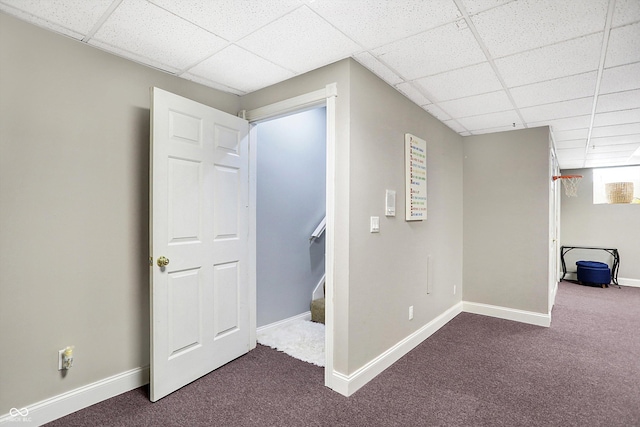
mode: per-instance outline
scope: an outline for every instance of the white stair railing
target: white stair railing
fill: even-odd
[[[320,237],[324,232],[326,228],[326,215],[319,224],[311,235],[309,239],[310,242]]]

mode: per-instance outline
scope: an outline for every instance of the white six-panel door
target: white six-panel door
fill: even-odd
[[[150,399],[155,401],[247,352],[250,345],[248,288],[248,122],[239,118],[153,87],[152,92],[151,165],[151,330]],[[168,260],[166,266],[160,268],[158,261],[162,256]]]

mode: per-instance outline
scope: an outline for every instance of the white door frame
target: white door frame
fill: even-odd
[[[249,147],[249,238],[250,263],[249,276],[250,336],[251,348],[256,347],[256,312],[257,308],[256,289],[256,146],[256,123],[323,106],[326,106],[326,213],[327,223],[325,241],[325,271],[326,275],[325,308],[325,386],[332,388],[333,370],[333,345],[334,317],[333,313],[335,238],[335,168],[336,116],[335,109],[337,93],[337,83],[330,83],[325,88],[282,101],[251,110],[242,110],[239,115],[250,122]]]

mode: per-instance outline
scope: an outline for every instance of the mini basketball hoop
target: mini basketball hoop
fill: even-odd
[[[565,194],[569,197],[577,197],[577,189],[579,184],[582,177],[581,175],[561,175],[559,176],[553,176],[553,180],[555,181],[559,179],[562,180],[562,183],[565,190]]]

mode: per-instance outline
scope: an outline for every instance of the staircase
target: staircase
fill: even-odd
[[[315,288],[312,294],[312,299],[310,307],[311,311],[311,320],[314,322],[325,324],[325,278],[324,276]],[[326,215],[309,238],[309,241],[312,242],[323,234],[326,228]]]
[[[322,281],[322,288],[323,292],[321,298],[313,299],[311,303],[311,321],[325,324],[325,299],[324,295],[325,287],[324,278]]]

